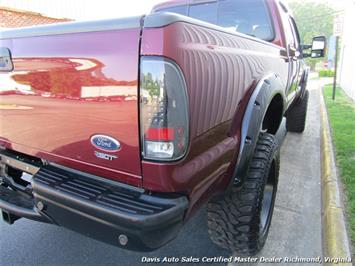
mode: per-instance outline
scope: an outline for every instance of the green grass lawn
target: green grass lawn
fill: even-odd
[[[342,90],[338,89],[337,90],[335,101],[332,100],[332,86],[325,86],[324,91],[325,100],[328,111],[332,132],[332,136],[335,147],[336,160],[340,176],[345,188],[345,192],[347,200],[346,204],[347,208],[348,221],[353,245],[355,244],[355,103],[348,98]]]

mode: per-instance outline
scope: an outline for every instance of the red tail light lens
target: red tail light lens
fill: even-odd
[[[181,158],[185,155],[188,144],[188,111],[186,87],[183,75],[179,67],[173,61],[159,57],[141,57],[141,64],[140,89],[140,123],[142,151],[143,158],[152,160],[167,161],[176,160]]]

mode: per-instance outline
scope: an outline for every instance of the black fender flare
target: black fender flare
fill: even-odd
[[[265,115],[272,100],[277,94],[281,94],[283,101],[283,114],[284,114],[286,105],[285,88],[279,75],[275,74],[269,74],[260,80],[254,90],[249,100],[243,119],[241,129],[241,134],[239,150],[236,166],[233,173],[232,185],[239,185],[243,184],[243,180],[247,173],[250,161],[253,155]]]

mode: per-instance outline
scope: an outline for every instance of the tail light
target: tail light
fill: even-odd
[[[140,121],[141,139],[142,155],[144,159],[163,161],[170,161],[182,158],[185,154],[187,149],[189,132],[187,98],[185,81],[182,73],[179,67],[173,61],[160,57],[141,57],[140,92]]]

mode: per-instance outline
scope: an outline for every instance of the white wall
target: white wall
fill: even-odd
[[[340,85],[344,90],[348,96],[352,98],[355,102],[355,0],[349,0],[346,7],[345,11],[344,24],[344,30],[343,34],[342,43],[341,55],[339,65],[339,80]]]

